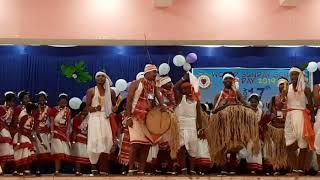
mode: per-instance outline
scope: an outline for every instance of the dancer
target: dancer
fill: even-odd
[[[132,82],[129,88],[127,102],[127,114],[129,118],[128,120],[130,139],[131,145],[129,165],[129,175],[133,175],[134,172],[135,162],[139,162],[139,167],[138,174],[142,176],[145,172],[146,161],[150,147],[150,145],[155,143],[159,141],[159,137],[152,136],[146,127],[145,122],[146,116],[149,111],[155,106],[155,98],[157,98],[161,107],[163,108],[163,101],[158,89],[155,85],[155,82],[157,74],[157,69],[155,65],[147,64],[144,70],[144,78],[140,79],[136,81]]]
[[[246,149],[248,153],[248,156],[246,157],[247,163],[247,168],[250,172],[252,174],[261,173],[263,169],[262,159],[262,155],[261,148],[257,155],[253,155],[252,153],[253,141],[249,141],[249,142]],[[258,94],[254,93],[252,93],[248,98],[249,103],[250,101],[250,107],[255,111],[257,118],[255,119],[259,122],[261,120],[262,114],[262,110],[258,108],[259,102],[260,102],[260,98]]]
[[[87,108],[89,112],[88,127],[88,140],[87,149],[90,161],[92,165],[92,175],[97,175],[98,173],[97,164],[99,164],[99,170],[101,175],[108,175],[109,171],[109,155],[111,150],[113,146],[113,139],[111,127],[109,117],[112,112],[112,105],[116,103],[111,100],[115,99],[115,95],[114,91],[110,89],[110,85],[109,78],[105,72],[100,71],[95,74],[96,86],[88,90],[86,97]]]
[[[71,138],[72,136],[71,159],[74,163],[75,161],[76,168],[76,173],[75,171],[76,176],[81,175],[81,165],[90,165],[90,162],[87,151],[87,142],[88,122],[88,112],[86,108],[86,103],[83,102],[80,106],[79,112],[73,119],[73,124],[72,133]]]
[[[62,92],[59,96],[58,102],[58,106],[55,107],[50,111],[49,116],[51,120],[51,131],[52,135],[51,148],[51,155],[52,157],[55,161],[55,174],[58,175],[60,174],[61,166],[61,162],[69,160],[70,152],[70,143],[69,136],[67,132],[70,122],[71,114],[70,110],[67,106],[68,102],[68,95]]]
[[[18,127],[19,122],[20,114],[23,110],[25,110],[26,105],[30,102],[30,99],[29,92],[28,92],[24,90],[18,93],[18,97],[20,102],[20,104],[14,108],[13,119],[13,120],[11,127],[12,129],[11,132],[13,136],[16,132],[16,130]]]
[[[229,106],[236,105],[241,105],[248,106],[240,92],[237,90],[236,85],[236,80],[235,75],[231,72],[225,72],[223,75],[222,80],[223,78],[224,89],[216,95],[213,101],[213,114],[214,114],[224,109]],[[239,149],[228,149],[228,153],[224,156],[229,156],[228,161],[229,162],[224,165],[223,166],[223,170],[220,172],[223,174],[227,173],[234,174],[236,173],[238,164],[237,159],[237,154]],[[216,131],[211,129],[210,129],[209,131]],[[228,112],[231,113],[233,112]],[[215,148],[217,147],[212,147]]]
[[[15,135],[14,136],[13,142],[14,150],[14,160],[19,172],[19,175],[30,175],[30,166],[35,159],[35,150],[34,146],[35,140],[32,134],[34,126],[34,117],[36,116],[37,110],[37,106],[34,104],[30,103],[25,106],[25,109],[21,111],[18,122],[19,122],[17,131]]]
[[[41,174],[40,169],[40,167],[45,165],[50,159],[51,161],[50,139],[50,134],[51,136],[50,129],[50,120],[49,116],[50,108],[47,104],[47,98],[48,96],[46,92],[42,91],[41,91],[37,94],[38,100],[38,113],[35,119],[35,129],[37,137],[36,140],[37,160],[37,169],[36,174]]]
[[[178,119],[178,123],[180,135],[180,147],[177,158],[179,164],[181,168],[181,172],[184,176],[188,173],[187,162],[189,163],[189,171],[190,175],[195,175],[196,173],[194,169],[194,162],[198,151],[197,146],[198,141],[197,130],[202,130],[201,123],[201,106],[199,96],[195,91],[196,86],[190,83],[190,78],[191,74],[187,73],[175,84],[176,90],[176,101],[178,105],[175,111],[176,115]]]
[[[208,174],[209,170],[212,166],[213,164],[209,153],[208,142],[206,138],[205,133],[203,136],[199,136],[197,145],[198,147],[198,151],[196,161],[196,165],[198,169],[198,173],[199,175],[203,175]],[[210,112],[211,111],[208,104],[201,104],[201,111],[202,123],[202,127],[207,127],[208,125],[208,123]]]
[[[288,159],[290,163],[291,169],[296,168],[305,172],[306,173],[309,171],[311,162],[310,151],[314,149],[314,134],[311,122],[314,117],[310,115],[313,114],[313,105],[312,96],[310,88],[305,86],[305,78],[303,73],[298,67],[294,67],[290,69],[289,73],[292,84],[290,84],[288,89],[287,96],[287,105],[288,111],[286,116],[285,129],[284,127],[286,144],[288,152]],[[298,148],[300,151],[297,157],[297,153]]]
[[[286,96],[288,89],[288,80],[282,77],[278,79],[278,83],[279,93],[278,95],[272,97],[271,101],[269,104],[269,108],[270,118],[271,122],[264,122],[266,126],[266,129],[264,133],[264,141],[266,149],[265,159],[270,162],[276,175],[280,173],[278,172],[287,168],[287,154],[284,133],[284,129],[286,117],[287,109],[287,96]],[[269,121],[269,119],[266,120]]]
[[[13,91],[9,91],[4,94],[5,98],[5,104],[0,106],[0,166],[4,171],[6,163],[14,160],[14,153],[12,143],[12,137],[10,133],[10,125],[12,122],[13,113],[13,109],[15,102],[15,97],[16,99],[15,93],[11,92]],[[3,174],[3,170],[0,174],[1,175]]]

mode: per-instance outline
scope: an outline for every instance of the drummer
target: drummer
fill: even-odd
[[[159,149],[157,157],[156,167],[156,171],[159,173],[161,169],[165,169],[167,170],[166,174],[174,174],[177,172],[168,170],[172,169],[173,161],[170,156],[170,148],[169,144],[170,134],[169,132],[163,135],[161,140],[159,143]],[[168,108],[170,111],[174,111],[176,104],[175,98],[174,87],[170,77],[168,76],[163,76],[158,79],[157,85],[160,89],[160,91],[163,97],[164,103]]]
[[[240,104],[245,105],[247,106],[247,102],[244,99],[242,95],[236,87],[236,80],[235,75],[231,72],[225,72],[223,75],[223,79],[224,89],[217,94],[214,99],[213,104],[213,113],[215,113],[227,107],[227,106]],[[228,171],[232,174],[236,173],[237,163],[237,153],[239,152],[229,152],[230,154],[230,160],[228,165],[227,163],[226,169],[221,173],[226,173],[226,171]]]
[[[196,173],[194,170],[194,162],[197,155],[197,144],[198,140],[197,135],[197,129],[201,129],[201,105],[199,99],[199,94],[196,93],[195,90],[197,87],[197,83],[190,81],[192,74],[186,73],[182,78],[182,79],[177,82],[175,86],[176,90],[176,101],[178,105],[175,112],[178,119],[179,130],[180,136],[180,148],[178,152],[177,159],[179,164],[181,168],[181,173],[185,176],[188,172],[187,166],[189,168],[189,173],[194,176]],[[189,167],[186,162],[190,162]]]
[[[133,82],[130,86],[128,91],[127,104],[127,114],[130,119],[128,119],[129,132],[130,136],[131,150],[130,149],[129,168],[128,175],[133,175],[135,171],[134,168],[135,162],[139,163],[138,175],[143,175],[145,172],[145,167],[148,154],[151,145],[159,141],[159,137],[152,136],[146,127],[145,122],[146,116],[149,111],[154,107],[155,103],[155,98],[157,98],[161,107],[164,108],[162,98],[160,93],[158,89],[155,82],[157,74],[157,70],[156,66],[151,64],[146,64],[144,71],[144,78],[138,80]]]

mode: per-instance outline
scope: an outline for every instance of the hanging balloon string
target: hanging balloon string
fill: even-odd
[[[167,64],[170,64],[171,55],[168,56]]]
[[[149,59],[150,63],[152,63],[151,57],[147,47],[147,39],[146,34],[144,34],[145,42],[145,49]]]

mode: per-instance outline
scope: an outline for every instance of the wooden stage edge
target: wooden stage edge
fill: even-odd
[[[12,176],[0,176],[0,180],[22,180],[26,179],[28,180],[32,179],[41,180],[192,180],[246,180],[310,180],[319,180],[320,176],[191,176],[137,176],[110,176],[100,177],[78,176],[43,176],[39,177],[33,176],[16,177]]]

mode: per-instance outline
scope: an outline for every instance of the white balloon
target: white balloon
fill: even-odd
[[[191,69],[191,65],[189,63],[185,63],[183,66],[183,69],[186,71],[190,71]]]
[[[179,67],[183,66],[186,62],[185,57],[181,55],[176,55],[173,59],[174,66],[175,64],[178,68]]]
[[[126,80],[122,79],[118,79],[120,80],[117,80],[115,85],[116,89],[120,91],[121,93],[121,91],[125,91],[127,87],[127,83]]]
[[[69,104],[70,108],[74,109],[75,110],[79,109],[82,102],[82,100],[80,98],[74,97],[69,100]]]
[[[144,78],[144,72],[139,72],[136,76],[136,80],[138,80]]]
[[[170,68],[169,64],[165,63],[162,63],[159,67],[159,74],[162,75],[167,75],[169,73],[170,69]]]
[[[120,92],[119,91],[116,87],[112,87],[109,89],[111,89],[115,92],[116,96],[118,96]]]
[[[307,70],[312,73],[316,71],[318,67],[317,63],[315,62],[309,62],[308,67],[307,65]]]

